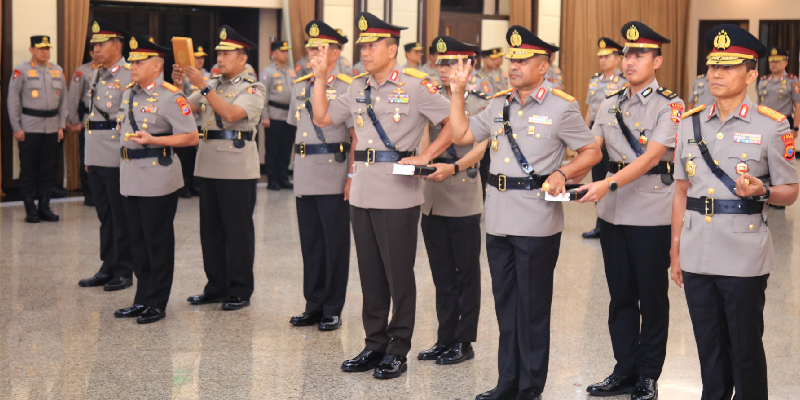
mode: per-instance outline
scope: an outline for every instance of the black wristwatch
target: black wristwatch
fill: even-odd
[[[613,180],[611,181],[609,181],[609,191],[612,192],[616,191],[618,189],[618,185],[615,180],[614,182]]]
[[[201,90],[201,94],[204,96],[205,96],[213,89],[209,86],[207,86]]]
[[[460,169],[458,164],[456,163],[454,163],[454,166],[455,170],[454,175],[459,173]]]
[[[754,200],[763,202],[767,201],[770,197],[770,190],[768,186],[764,186],[766,191],[764,195],[754,197]]]

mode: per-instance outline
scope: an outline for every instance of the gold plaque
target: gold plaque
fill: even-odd
[[[690,160],[688,160],[686,166],[686,171],[688,176],[690,177],[694,177],[696,172],[696,168],[697,168],[696,164]]]

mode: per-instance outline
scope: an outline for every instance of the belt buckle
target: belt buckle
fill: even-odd
[[[128,152],[128,148],[124,147],[123,148],[123,158],[126,162],[130,161],[129,159]]]
[[[714,215],[714,199],[712,198],[707,197],[704,201],[705,210],[705,214],[708,218]]]
[[[501,191],[506,191],[507,189],[507,178],[505,175],[501,174],[499,175],[498,176],[498,190]]]
[[[201,140],[202,139],[204,142],[208,142],[208,129],[206,128],[205,127],[199,135]]]
[[[625,166],[625,162],[621,161],[619,161],[618,163],[617,161],[618,167],[618,171],[621,171]]]
[[[366,150],[367,154],[367,158],[366,162],[367,164],[371,164],[375,163],[376,159],[376,153],[375,149],[368,149]]]
[[[90,121],[87,117],[87,119],[85,119],[84,123],[85,129],[88,133],[89,129],[89,125]]]
[[[672,163],[668,162],[666,163],[667,171],[668,174],[671,173],[671,164]]]
[[[299,147],[301,158],[305,157],[306,153],[306,143],[302,142],[299,145]]]

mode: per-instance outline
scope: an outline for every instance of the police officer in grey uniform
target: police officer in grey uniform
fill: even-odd
[[[199,195],[198,183],[194,179],[194,173],[197,150],[197,146],[188,146],[184,147],[176,147],[175,151],[181,161],[182,173],[184,181],[184,185],[179,194],[181,198],[188,198]],[[204,81],[208,82],[212,74],[203,68],[207,55],[202,46],[198,46],[193,54],[194,58],[194,65],[202,74]],[[181,85],[184,94],[191,95],[203,88],[193,85],[185,76]],[[195,112],[194,117],[198,130],[202,129],[200,126],[202,116]]]
[[[481,234],[480,223],[483,204],[477,166],[483,156],[489,140],[485,140],[478,143],[450,146],[435,158],[432,165],[438,170],[425,178],[421,225],[436,291],[436,311],[439,323],[436,342],[433,347],[419,353],[418,360],[435,360],[437,364],[447,365],[460,363],[475,357],[472,343],[476,341],[480,306],[480,260]],[[438,87],[439,92],[449,99],[452,95],[449,78],[459,57],[474,63],[476,47],[445,36],[434,39],[433,43],[439,43],[437,63],[441,72],[443,86]],[[468,91],[456,95],[466,97],[465,114],[476,115],[487,106],[489,97],[474,91]],[[430,127],[428,143],[435,141],[444,126],[440,124]]]
[[[67,117],[66,85],[63,75],[63,70],[59,65],[49,63],[51,43],[48,35],[30,37],[30,46],[31,60],[19,64],[14,70],[11,78],[7,100],[9,117],[14,137],[18,142],[20,162],[20,193],[26,209],[26,223],[37,223],[41,220],[54,222],[60,218],[52,212],[49,205],[56,168],[56,161],[58,150],[58,144],[62,139]],[[38,211],[33,200],[39,198]]]
[[[133,262],[125,213],[120,192],[120,178],[119,133],[116,129],[116,117],[122,102],[122,91],[131,81],[129,66],[122,56],[123,40],[128,34],[122,29],[102,19],[96,19],[91,23],[92,36],[89,42],[102,65],[94,74],[84,100],[90,106],[83,125],[86,131],[85,152],[85,162],[87,166],[94,204],[100,223],[100,257],[103,263],[100,269],[93,277],[81,280],[78,285],[86,287],[102,286],[108,291],[123,289],[132,286],[132,274]]]
[[[350,138],[355,136],[352,119],[348,119],[339,124],[321,128],[313,124],[312,92],[316,91],[313,73],[297,79],[295,84],[288,123],[299,128],[294,149],[295,157],[294,172],[296,203],[301,248],[304,265],[304,295],[307,303],[304,312],[291,318],[290,322],[295,326],[309,326],[317,324],[320,331],[337,330],[341,325],[341,314],[345,302],[349,271],[350,243],[349,206],[347,199],[349,194],[351,168],[351,147]],[[353,79],[338,69],[336,63],[340,55],[340,46],[348,41],[338,32],[320,20],[313,20],[305,26],[305,31],[311,38],[306,45],[312,58],[316,56],[320,47],[327,46],[326,97],[330,100],[344,95],[349,89]]]
[[[81,190],[85,196],[84,204],[88,206],[94,206],[88,175],[85,166],[85,133],[83,121],[87,113],[90,104],[86,102],[90,99],[84,94],[90,89],[92,80],[94,74],[103,64],[99,62],[99,58],[91,48],[89,51],[92,61],[81,65],[75,71],[72,78],[67,95],[67,101],[68,113],[66,122],[67,130],[78,133],[79,137],[79,151],[80,165],[79,175],[81,183]]]
[[[360,60],[359,62],[353,65],[352,72],[352,76],[356,76],[364,73],[365,71],[363,64]]]
[[[201,140],[198,147],[195,175],[200,181],[200,230],[204,267],[208,280],[203,293],[189,297],[187,301],[196,305],[222,302],[222,310],[237,310],[249,305],[254,288],[253,270],[255,247],[253,214],[256,200],[256,185],[260,175],[259,157],[253,135],[261,114],[266,94],[263,85],[246,72],[247,51],[258,49],[256,45],[224,24],[219,33],[220,42],[215,49],[221,74],[210,79],[204,88],[190,96],[188,100],[192,111],[201,113]],[[173,69],[173,81],[180,81],[184,73],[193,85],[200,86],[206,83],[200,70],[193,68]]]
[[[369,76],[355,79],[348,92],[329,102],[324,94],[327,68],[324,49],[314,62],[315,86],[313,97],[314,122],[321,127],[339,124],[349,119],[354,120],[357,139],[350,197],[350,213],[364,298],[362,315],[366,337],[366,347],[358,356],[343,363],[342,370],[349,372],[374,371],[374,376],[379,379],[398,378],[407,370],[406,356],[410,349],[415,317],[416,289],[413,268],[415,262],[420,205],[424,202],[422,181],[413,177],[393,174],[394,164],[425,165],[451,144],[447,126],[437,140],[418,156],[413,156],[427,122],[438,124],[446,118],[450,103],[427,78],[426,74],[414,69],[401,70],[396,58],[401,27],[388,24],[369,13],[361,13],[357,18],[361,51]]]
[[[509,88],[508,77],[507,72],[502,69],[505,52],[504,54],[503,49],[499,47],[481,51],[481,59],[484,65],[484,67],[481,72],[488,77],[492,90],[489,92],[483,90],[486,95],[491,95]]]
[[[601,221],[602,234],[600,239],[611,300],[608,323],[616,365],[612,374],[603,381],[589,386],[586,390],[593,395],[603,396],[631,394],[631,400],[650,400],[658,398],[657,381],[661,374],[666,353],[669,312],[668,286],[670,205],[674,192],[673,178],[674,166],[672,162],[676,135],[684,103],[675,93],[659,85],[655,77],[656,70],[662,64],[661,45],[670,41],[641,22],[634,21],[624,24],[621,31],[625,38],[623,67],[630,86],[616,92],[602,102],[592,131],[600,145],[605,145],[609,154],[609,174],[607,179],[582,186],[587,192],[581,201],[598,201],[597,213]]]
[[[708,86],[709,82],[705,74],[699,74],[693,85],[691,101],[687,104],[687,108],[693,108],[702,104],[709,105],[714,104],[715,99]]]
[[[463,97],[454,95],[450,116],[454,143],[461,144],[490,140],[492,162],[486,199],[486,246],[500,335],[498,355],[499,378],[495,388],[477,396],[477,400],[540,399],[546,382],[549,358],[550,318],[553,289],[553,277],[560,246],[561,232],[564,228],[564,216],[561,202],[545,202],[545,196],[563,194],[567,180],[577,176],[584,176],[600,159],[601,153],[582,117],[575,98],[557,89],[549,89],[544,77],[549,64],[549,55],[559,49],[546,43],[522,26],[509,27],[506,38],[511,47],[505,56],[512,61],[508,71],[513,88],[498,93],[483,112],[466,118]],[[461,62],[453,87],[454,93],[464,90],[469,72]],[[568,165],[561,165],[567,147],[577,149],[577,156]]]
[[[267,94],[263,109],[261,123],[265,128],[265,165],[268,178],[268,190],[292,189],[293,185],[289,180],[288,176],[292,150],[295,140],[296,128],[286,122],[289,115],[289,105],[295,81],[297,77],[293,68],[287,66],[288,58],[288,52],[291,48],[286,41],[276,41],[271,44],[271,51],[275,62],[263,69],[261,73],[261,81],[266,88]]]
[[[546,74],[545,79],[552,84],[552,87],[558,89],[563,90],[563,77],[560,68],[554,65],[555,56],[553,53],[550,60],[550,66]],[[554,45],[551,42],[550,45]]]
[[[775,263],[771,234],[767,224],[768,209],[764,203],[790,206],[798,197],[798,175],[795,164],[795,143],[785,116],[765,106],[756,106],[747,96],[747,87],[758,79],[757,61],[768,54],[764,45],[747,31],[735,25],[720,25],[709,32],[706,39],[711,52],[707,60],[709,82],[723,84],[712,88],[716,103],[700,106],[686,113],[679,129],[676,150],[676,192],[673,203],[672,224],[671,274],[674,281],[684,289],[697,345],[703,386],[701,399],[731,399],[735,388],[735,399],[768,399],[767,366],[763,343],[765,293],[768,278]]]
[[[308,48],[306,47],[306,55],[297,61],[295,63],[295,68],[296,76],[301,77],[312,73],[313,71],[311,66]],[[307,46],[310,41],[306,40],[305,46]]]
[[[428,63],[424,64],[420,66],[419,70],[427,74],[431,78],[431,82],[438,86],[440,85],[441,81],[438,70],[438,67],[436,63],[437,59],[437,51],[435,46],[430,46],[429,49]]]
[[[139,324],[153,323],[164,318],[173,280],[175,249],[174,220],[177,209],[178,193],[184,183],[181,171],[181,162],[173,148],[195,146],[198,142],[197,126],[183,92],[177,87],[163,80],[164,56],[172,51],[149,41],[144,36],[132,35],[129,41],[128,60],[133,82],[127,86],[122,94],[124,100],[117,116],[121,163],[120,168],[121,193],[127,218],[134,258],[137,287],[133,305],[116,311],[114,315],[119,318],[136,318]]]
[[[597,54],[601,72],[597,73],[590,79],[586,103],[589,107],[585,119],[588,126],[592,128],[601,103],[609,95],[626,86],[627,82],[619,68],[621,58],[620,53],[624,48],[608,37],[603,37],[598,40],[598,50]],[[607,167],[609,158],[607,150],[603,146],[603,160],[592,168],[592,182],[604,180],[608,171]],[[582,238],[600,238],[600,219],[597,217],[595,229],[582,234]]]
[[[789,55],[788,51],[776,46],[770,49],[769,62],[770,74],[762,77],[758,85],[758,104],[767,106],[786,116],[795,137],[798,130],[797,124],[800,123],[800,81],[797,76],[786,72],[786,68],[788,64]]]
[[[422,58],[422,54],[423,46],[418,42],[411,42],[404,45],[405,54],[407,62],[400,67],[404,69],[407,68],[414,68],[421,71]]]

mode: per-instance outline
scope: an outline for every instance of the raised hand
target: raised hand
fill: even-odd
[[[461,93],[465,91],[469,78],[469,76],[472,70],[472,60],[468,60],[467,63],[464,63],[460,56],[458,59],[457,67],[451,70],[450,84],[451,90],[455,93]]]
[[[329,47],[327,45],[323,46],[319,46],[315,56],[311,56],[311,61],[313,72],[315,78],[325,80],[326,78],[328,67],[328,51]]]

